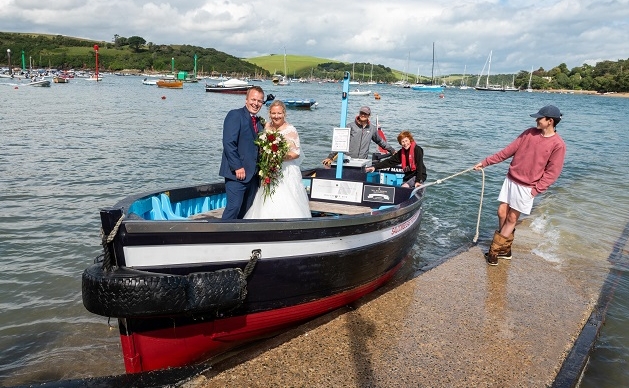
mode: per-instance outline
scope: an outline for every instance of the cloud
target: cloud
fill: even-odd
[[[414,73],[419,68],[421,74],[430,74],[433,41],[440,74],[461,73],[466,65],[468,73],[480,72],[490,50],[492,51],[492,73],[510,73],[542,67],[547,69],[565,62],[569,68],[597,61],[629,58],[626,39],[629,34],[629,0],[557,0],[541,1],[519,0],[447,0],[439,2],[425,0],[355,1],[322,0],[314,2],[299,2],[283,0],[194,0],[185,2],[153,1],[57,0],[51,3],[32,0],[0,0],[0,21],[3,31],[60,34],[110,42],[115,34],[126,37],[137,35],[156,44],[188,44],[214,48],[239,57],[249,57],[283,52],[284,47],[289,54],[307,55],[351,62],[375,63]]]

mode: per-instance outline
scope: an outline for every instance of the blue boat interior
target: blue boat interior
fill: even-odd
[[[155,195],[137,200],[129,207],[129,213],[133,213],[147,220],[185,220],[189,217],[195,214],[203,213],[225,207],[226,205],[226,193],[215,194],[208,196],[193,198],[181,201],[175,203],[171,203],[170,196],[165,193],[160,193]]]
[[[208,196],[196,197],[175,202],[171,202],[170,192],[162,192],[146,197],[141,198],[132,203],[127,213],[134,214],[145,220],[186,220],[193,216],[201,213],[205,213],[226,207],[226,193],[215,193]],[[369,173],[364,176],[366,183],[371,183],[376,185],[393,186],[399,186],[402,184],[403,174],[382,171]],[[368,199],[359,205],[368,207],[374,210],[382,210],[394,206],[392,203],[381,203],[376,199]],[[312,182],[312,178],[308,177],[304,177],[302,181],[307,192],[310,198]],[[396,203],[400,200],[396,194]]]

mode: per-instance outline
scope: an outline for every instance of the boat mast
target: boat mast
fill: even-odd
[[[434,66],[435,48],[434,43],[433,41],[432,54],[432,62],[431,79],[431,85],[433,85],[434,81]]]
[[[488,63],[488,72],[487,76],[486,87],[489,88],[489,81],[490,69],[491,63],[492,51],[490,51]]]
[[[287,69],[286,58],[286,54],[285,45],[284,48],[284,76],[287,77]]]

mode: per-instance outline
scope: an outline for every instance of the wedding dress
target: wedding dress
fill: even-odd
[[[282,178],[275,187],[275,191],[271,196],[264,198],[264,190],[261,186],[258,190],[252,205],[244,217],[246,219],[273,219],[296,218],[310,218],[311,216],[308,197],[302,181],[302,176],[300,166],[304,157],[300,150],[300,140],[296,129],[293,125],[289,125],[280,132],[288,142],[291,151],[299,155],[298,159],[286,160],[282,162]]]

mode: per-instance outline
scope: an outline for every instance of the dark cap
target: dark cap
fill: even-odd
[[[367,106],[362,106],[359,111],[360,113],[364,113],[368,115],[371,115],[371,111],[369,107]]]
[[[540,109],[537,113],[529,115],[532,116],[530,117],[537,118],[547,117],[556,118],[561,118],[562,116],[561,112],[560,111],[556,106],[552,105],[547,105]]]

